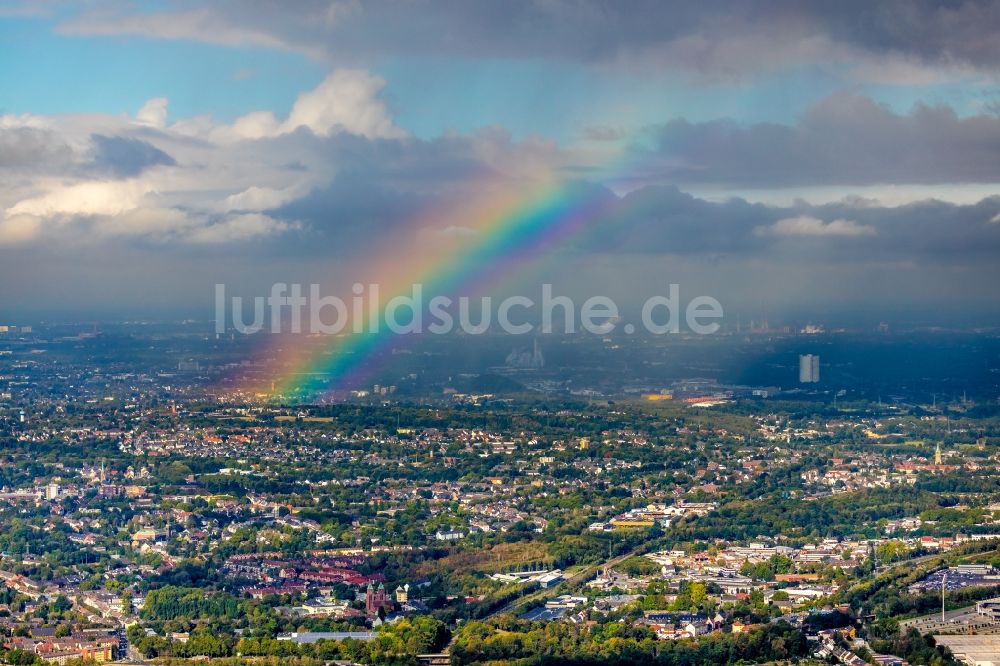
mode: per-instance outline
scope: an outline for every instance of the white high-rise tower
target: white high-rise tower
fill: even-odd
[[[799,355],[799,383],[817,383],[820,379],[820,356],[811,354]]]

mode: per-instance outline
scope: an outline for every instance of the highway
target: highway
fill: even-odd
[[[483,620],[489,620],[508,613],[515,613],[520,608],[537,601],[542,601],[555,596],[565,585],[574,586],[579,585],[589,580],[601,569],[614,567],[627,559],[644,551],[651,544],[644,544],[626,553],[607,560],[601,563],[587,566],[567,578],[561,583],[548,588],[539,589],[517,598],[486,616]],[[427,665],[441,663],[450,654],[450,650],[454,637],[439,654],[427,655],[420,655],[421,662]]]
[[[587,566],[566,579],[563,583],[547,588],[539,589],[516,599],[490,614],[484,619],[491,619],[503,614],[514,612],[518,609],[534,602],[557,596],[557,592],[565,585],[574,586],[579,585],[591,579],[601,569],[614,567],[631,557],[642,552],[648,544],[644,544],[628,552],[598,564]]]

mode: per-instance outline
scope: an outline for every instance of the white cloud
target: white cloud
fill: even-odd
[[[41,228],[42,221],[39,217],[28,215],[16,215],[0,218],[0,246],[23,244],[29,242],[37,237]]]
[[[68,241],[79,244],[94,243],[116,238],[141,238],[158,243],[173,242],[200,244],[213,244],[245,241],[279,234],[301,228],[298,223],[282,221],[260,213],[230,214],[219,219],[209,214],[164,207],[147,207],[122,211],[118,213],[81,216],[66,215],[54,218],[27,214],[8,215],[0,219],[0,247],[25,244],[35,241]]]
[[[23,214],[40,216],[67,215],[116,215],[139,207],[143,199],[152,189],[149,184],[136,180],[125,181],[90,181],[64,186],[60,185],[52,188],[45,194],[20,201],[8,209],[8,215],[19,215]]]
[[[235,134],[244,139],[257,139],[275,136],[281,133],[281,125],[270,111],[256,111],[242,116],[236,119],[231,128]]]
[[[314,89],[300,94],[287,118],[277,118],[270,110],[248,113],[230,125],[217,123],[209,116],[178,119],[168,125],[168,98],[150,98],[133,117],[105,114],[69,114],[51,116],[0,114],[0,137],[7,146],[9,186],[0,191],[0,245],[39,240],[52,243],[97,242],[112,238],[143,238],[158,242],[222,243],[284,233],[301,226],[258,213],[281,206],[326,183],[339,171],[338,155],[325,149],[319,138],[347,132],[368,138],[400,138],[406,134],[395,125],[379,94],[385,82],[362,70],[335,70]],[[176,158],[176,163],[125,179],[109,178],[93,164],[93,135],[136,141]],[[59,159],[42,160],[41,138],[60,148]],[[298,128],[308,128],[316,137],[293,135]],[[12,160],[23,153],[32,159]],[[266,149],[258,140],[269,139]],[[14,145],[24,148],[14,155]]]
[[[119,35],[138,35],[163,39],[191,40],[236,47],[252,45],[270,47],[283,47],[282,41],[263,31],[248,27],[241,27],[224,20],[208,8],[187,11],[146,13],[127,16],[112,16],[102,12],[88,13],[58,26],[57,31],[63,34],[108,36]]]
[[[757,227],[754,232],[760,236],[795,237],[854,237],[875,235],[876,231],[874,227],[867,225],[861,225],[854,221],[845,219],[836,219],[827,223],[818,218],[807,216],[780,219],[772,225],[764,227]]]
[[[233,214],[217,219],[203,213],[193,213],[172,208],[145,208],[135,210],[119,215],[99,219],[93,227],[97,235],[105,237],[139,236],[159,241],[176,241],[201,244],[234,242],[269,236],[299,228],[299,224],[281,221],[260,213]]]
[[[999,213],[995,215],[990,219],[990,222],[996,224],[1000,224],[1000,213]]]
[[[222,209],[226,211],[260,211],[275,208],[292,200],[302,194],[299,188],[293,187],[282,189],[277,189],[268,187],[252,186],[242,191],[229,196],[223,201]]]
[[[198,218],[178,209],[154,207],[131,210],[117,215],[100,218],[95,224],[94,230],[97,235],[103,237],[115,237],[128,236],[145,237],[157,240],[167,240],[178,236],[204,223]]]
[[[57,242],[88,243],[118,237],[140,237],[156,241],[181,240],[194,229],[208,224],[204,215],[194,214],[179,209],[153,206],[143,207],[125,205],[117,207],[98,205],[87,207],[66,207],[57,211],[47,207],[39,207],[31,212],[13,212],[11,208],[0,221],[0,246],[25,243],[42,239]]]
[[[0,129],[13,129],[22,128],[45,129],[51,125],[41,116],[26,113],[24,114],[0,114]]]
[[[248,240],[268,236],[298,228],[296,224],[277,220],[269,216],[257,213],[232,215],[217,223],[201,227],[195,230],[187,236],[186,240],[196,243],[221,243]]]
[[[371,138],[396,138],[404,136],[404,132],[394,125],[383,103],[377,97],[384,85],[383,80],[362,70],[341,69],[333,72],[314,89],[299,96],[283,126],[285,133],[302,126],[310,128],[319,135],[327,136],[339,130]]]
[[[313,89],[300,94],[286,118],[265,110],[249,113],[233,123],[220,123],[208,115],[170,119],[167,98],[150,98],[134,116],[120,114],[0,115],[0,142],[24,147],[19,153],[32,159],[1,160],[6,186],[0,189],[0,244],[35,242],[49,246],[94,245],[120,239],[127,243],[231,243],[286,234],[303,227],[321,234],[340,225],[388,223],[434,197],[458,194],[468,187],[512,187],[548,173],[568,157],[555,142],[536,137],[518,141],[496,127],[466,135],[455,133],[430,142],[409,137],[397,127],[379,96],[384,81],[362,70],[337,70]],[[131,175],[109,176],[108,164],[95,161],[95,134],[128,146],[135,142],[169,156],[170,161]],[[309,193],[326,191],[343,171],[371,186],[335,188],[331,200],[308,201]],[[58,159],[39,160],[41,139],[59,147]],[[459,239],[465,232],[460,219],[445,234]],[[120,164],[121,156],[111,156],[111,163]],[[335,215],[325,213],[332,207],[340,211]],[[406,194],[394,199],[397,188]]]
[[[363,70],[349,69],[340,69],[332,72],[315,88],[299,95],[287,118],[281,123],[270,110],[253,112],[236,119],[229,130],[241,139],[258,139],[290,133],[301,127],[307,128],[319,136],[329,136],[336,133],[345,132],[369,138],[402,138],[407,134],[395,125],[379,94],[384,86],[384,80]]]
[[[141,124],[157,128],[162,128],[166,125],[167,113],[168,99],[164,97],[157,97],[149,100],[142,106],[136,115],[136,121]]]

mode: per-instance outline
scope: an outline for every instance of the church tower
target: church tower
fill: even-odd
[[[377,617],[379,608],[386,606],[386,592],[383,584],[380,584],[376,589],[370,581],[366,593],[366,612],[369,617]]]

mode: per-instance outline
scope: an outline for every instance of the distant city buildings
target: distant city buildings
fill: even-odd
[[[818,383],[820,380],[820,356],[811,354],[799,355],[799,383]]]
[[[4,476],[0,494],[0,524],[26,524],[0,561],[0,589],[6,584],[2,643],[59,664],[59,659],[192,654],[204,639],[189,628],[216,606],[193,601],[222,591],[215,581],[194,581],[175,591],[146,590],[141,581],[176,570],[193,557],[217,557],[232,597],[220,610],[258,608],[277,629],[315,629],[276,636],[293,644],[372,639],[378,627],[411,617],[418,630],[438,628],[439,609],[486,617],[499,599],[525,620],[600,627],[626,622],[660,641],[771,630],[778,616],[811,639],[805,646],[854,666],[862,662],[808,620],[853,613],[835,605],[848,591],[893,568],[915,573],[892,584],[894,592],[959,601],[965,588],[1000,590],[1000,572],[991,567],[988,550],[1000,541],[1000,500],[978,492],[924,513],[924,506],[858,520],[856,510],[925,486],[931,476],[949,485],[967,475],[989,479],[997,442],[993,424],[947,404],[932,412],[918,407],[920,392],[879,410],[839,410],[816,419],[816,388],[790,382],[796,389],[724,383],[714,363],[698,364],[676,379],[655,374],[670,357],[640,355],[626,363],[630,376],[603,384],[615,365],[602,360],[584,375],[559,375],[568,354],[591,354],[590,338],[564,340],[550,373],[530,369],[544,362],[537,344],[517,348],[510,375],[552,396],[576,394],[577,381],[590,381],[609,401],[547,400],[548,408],[472,382],[438,393],[444,380],[389,374],[352,392],[384,403],[301,405],[206,399],[205,383],[247,367],[174,341],[141,356],[155,368],[103,361],[114,336],[81,343],[72,327],[59,341],[7,341],[0,386],[17,401],[0,406],[5,462],[19,474]],[[903,620],[924,633],[1000,624],[1000,599],[941,614]],[[590,543],[587,577],[551,552],[552,539],[581,540]],[[783,399],[747,402],[746,420],[699,410],[713,404],[777,395]],[[776,478],[775,511],[788,512],[780,525],[769,519],[772,508],[747,503]],[[819,355],[799,358],[803,383],[819,381]],[[787,365],[789,356],[770,341],[752,342],[767,358]],[[662,542],[671,549],[629,554],[624,545]],[[830,513],[831,523],[816,534],[811,505]],[[64,563],[57,575],[30,580],[56,556]],[[241,649],[235,629],[222,635],[227,657]],[[904,666],[902,658],[876,654],[871,665]],[[258,640],[278,657],[294,647]],[[851,399],[862,403],[868,386],[850,386]],[[406,642],[406,653],[440,650]],[[44,623],[35,621],[49,609],[66,608]],[[93,452],[54,458],[48,450]],[[185,623],[166,629],[163,612]],[[625,354],[613,337],[603,348]],[[395,392],[399,380],[400,406],[385,398]],[[986,561],[963,561],[975,549]],[[649,358],[648,373],[634,362]]]
[[[531,351],[522,349],[515,349],[506,357],[505,362],[507,367],[519,369],[540,369],[544,367],[544,357],[541,351],[537,340],[535,340]]]

